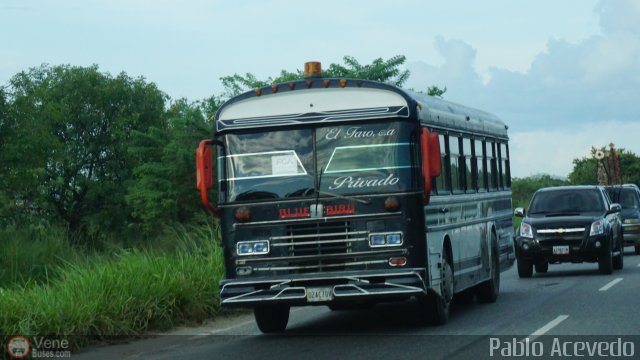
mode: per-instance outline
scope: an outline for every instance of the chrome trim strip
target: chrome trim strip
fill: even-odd
[[[585,231],[586,228],[561,228],[559,229],[542,229],[536,230],[537,233],[541,234],[545,234],[560,233],[558,234],[567,233],[574,233],[581,232]]]
[[[299,270],[306,269],[339,267],[352,266],[362,265],[377,264],[386,264],[389,260],[374,260],[370,261],[353,262],[333,264],[319,265],[293,266],[271,267],[267,267],[253,268],[253,271],[257,272],[262,271],[270,271],[293,270]]]
[[[343,243],[361,241],[367,241],[369,238],[348,238],[350,239],[328,240],[313,241],[299,242],[295,242],[279,243],[271,244],[271,247],[284,246],[294,246],[309,245],[322,244]]]
[[[228,282],[223,285],[222,289],[229,286],[240,286],[256,284],[277,283],[270,288],[272,288],[290,283],[294,281],[318,281],[331,280],[344,279],[361,282],[370,283],[366,278],[377,277],[398,277],[414,275],[423,280],[420,272],[424,272],[424,269],[409,269],[405,272],[377,272],[369,274],[357,275],[316,276],[304,277],[293,279],[282,280],[284,279],[263,280],[243,281],[238,281]]]
[[[401,216],[403,212],[393,212],[391,213],[379,213],[367,214],[351,215],[327,217],[309,218],[278,220],[261,221],[257,222],[241,223],[234,223],[233,228],[252,227],[279,225],[284,225],[306,223],[310,223],[342,221],[357,219],[376,218]]]
[[[332,233],[321,233],[315,234],[297,235],[275,236],[269,237],[269,240],[288,240],[293,239],[310,238],[325,237],[336,236],[353,235],[357,235],[368,234],[368,231],[356,231],[350,232],[344,231],[346,232]]]
[[[407,254],[409,250],[402,248],[398,249],[394,249],[375,251],[357,252],[333,254],[308,255],[281,257],[254,258],[240,259],[236,260],[236,265],[244,265],[250,262],[281,261],[293,261],[316,260],[324,260],[340,258],[351,258],[361,256],[376,256],[398,254]]]

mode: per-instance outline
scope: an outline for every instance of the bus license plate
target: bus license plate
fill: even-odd
[[[329,301],[333,299],[332,287],[320,287],[318,288],[307,288],[306,292],[307,302],[314,302]]]
[[[568,255],[569,253],[569,246],[553,246],[553,254],[556,255]]]

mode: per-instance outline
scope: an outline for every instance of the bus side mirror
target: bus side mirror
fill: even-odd
[[[208,192],[214,185],[212,148],[213,140],[202,140],[196,150],[196,185],[201,195],[201,200],[206,209],[215,217],[219,217],[219,210],[210,203],[208,197]]]
[[[429,198],[432,186],[431,181],[432,177],[436,177],[440,175],[441,161],[439,139],[438,134],[434,132],[432,133],[426,128],[421,128],[420,144],[421,156],[421,168],[424,181],[424,188],[423,203],[426,204],[429,202]]]

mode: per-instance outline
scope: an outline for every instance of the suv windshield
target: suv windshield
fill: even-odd
[[[409,123],[387,122],[356,125],[325,126],[313,129],[306,129],[225,135],[226,154],[218,159],[226,165],[220,178],[225,180],[222,188],[228,202],[236,201],[314,196],[320,182],[319,191],[343,195],[377,192],[394,192],[407,190],[416,187],[415,176],[415,141],[411,141],[411,133],[415,126]]]
[[[574,213],[597,212],[601,212],[605,210],[605,205],[599,192],[595,189],[565,189],[561,190],[542,191],[535,194],[532,200],[529,213],[533,214],[540,213]]]

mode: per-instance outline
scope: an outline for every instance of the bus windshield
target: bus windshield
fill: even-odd
[[[228,202],[315,196],[317,191],[343,195],[365,193],[405,191],[415,187],[415,141],[410,137],[415,125],[402,122],[383,122],[358,125],[338,125],[304,129],[226,135],[226,155],[218,159],[225,163],[226,197]]]

